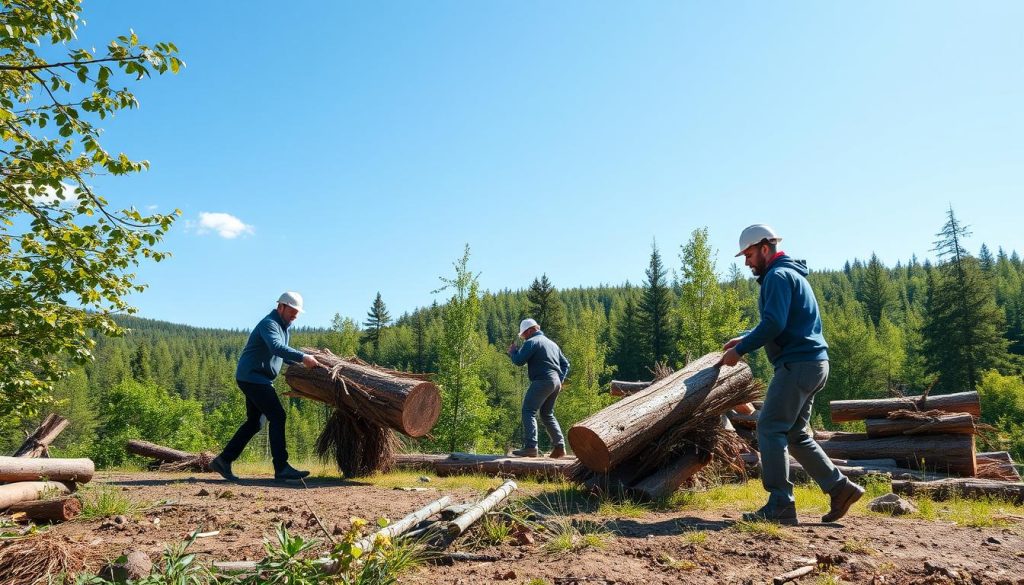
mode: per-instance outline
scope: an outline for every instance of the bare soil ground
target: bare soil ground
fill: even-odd
[[[1010,526],[971,529],[948,522],[893,518],[861,513],[829,526],[817,523],[822,510],[800,509],[801,526],[785,528],[779,535],[743,531],[734,526],[743,510],[724,505],[702,510],[646,511],[638,517],[619,517],[599,512],[596,505],[578,511],[573,518],[601,522],[610,535],[603,547],[560,553],[547,552],[539,535],[535,544],[467,548],[472,538],[465,537],[452,548],[496,555],[501,559],[493,562],[460,562],[450,566],[425,565],[403,575],[401,582],[413,584],[458,583],[530,583],[610,583],[633,584],[670,583],[770,583],[773,577],[824,557],[836,561],[831,571],[820,569],[799,583],[1024,583],[1024,517],[1008,515]],[[105,486],[149,507],[119,525],[106,520],[75,521],[51,528],[87,550],[87,568],[94,570],[130,549],[143,550],[155,560],[167,544],[183,540],[193,531],[221,531],[217,536],[198,540],[193,548],[201,560],[257,560],[263,556],[263,542],[281,521],[303,536],[325,539],[310,510],[314,510],[330,531],[336,525],[347,528],[350,517],[398,519],[446,493],[459,502],[480,497],[479,482],[444,488],[438,479],[421,484],[411,475],[409,486],[428,487],[427,491],[409,492],[365,482],[314,477],[303,484],[283,484],[252,476],[234,485],[209,474],[99,473],[90,490]],[[528,484],[516,497],[525,498],[557,490],[557,484]]]

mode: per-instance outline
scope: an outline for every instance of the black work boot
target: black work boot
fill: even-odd
[[[748,522],[769,522],[787,525],[797,525],[798,521],[795,504],[791,503],[780,506],[774,506],[769,503],[764,506],[757,511],[743,514],[742,519]]]
[[[822,522],[828,523],[837,521],[847,513],[850,507],[862,497],[865,492],[864,488],[846,478],[834,487],[830,492],[830,511],[822,517]]]
[[[221,475],[225,480],[233,482],[238,482],[239,478],[232,472],[231,463],[224,461],[219,455],[210,462],[209,467],[211,470]]]
[[[281,469],[275,472],[275,480],[285,481],[286,480],[299,480],[306,477],[311,473],[308,471],[304,471],[298,470],[286,463]]]

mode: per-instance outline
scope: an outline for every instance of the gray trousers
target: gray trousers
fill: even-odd
[[[810,361],[806,362],[793,362],[777,366],[758,418],[757,429],[762,468],[762,484],[769,493],[769,506],[783,506],[794,502],[793,485],[789,478],[789,453],[804,467],[810,477],[827,493],[845,478],[812,437],[809,422],[815,394],[825,386],[829,372],[829,361]]]
[[[562,385],[556,380],[538,380],[532,381],[525,395],[522,407],[523,441],[525,448],[536,448],[538,444],[538,429],[536,419],[538,412],[549,436],[553,447],[564,446],[564,439],[558,422],[554,414],[554,406]]]

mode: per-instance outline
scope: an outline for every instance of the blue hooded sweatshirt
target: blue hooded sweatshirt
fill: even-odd
[[[528,375],[531,382],[545,380],[564,382],[571,365],[556,343],[538,330],[524,342],[522,346],[508,353],[514,364],[519,365],[528,364]]]
[[[257,324],[251,333],[239,359],[236,371],[236,379],[240,381],[259,384],[270,384],[280,371],[283,362],[298,363],[302,361],[304,353],[289,347],[289,336],[288,327],[275,309]]]
[[[742,339],[735,348],[741,356],[764,346],[768,359],[777,367],[785,363],[828,360],[827,345],[822,334],[822,326],[818,305],[812,289],[806,278],[808,271],[805,262],[794,260],[783,254],[775,259],[757,280],[761,286],[759,298],[760,323]]]

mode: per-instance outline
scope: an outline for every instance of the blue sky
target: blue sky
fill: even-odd
[[[154,2],[86,1],[81,42],[99,45],[132,27],[145,42],[174,41],[187,65],[184,72],[135,85],[142,107],[106,122],[105,145],[151,161],[152,170],[129,178],[98,178],[95,183],[114,205],[184,212],[163,245],[174,257],[137,270],[150,289],[132,299],[142,316],[201,326],[250,328],[286,288],[303,292],[308,310],[297,325],[327,325],[335,312],[362,319],[378,290],[394,315],[443,298],[431,294],[468,242],[483,289],[523,288],[544,272],[559,288],[640,281],[654,240],[671,268],[679,268],[678,249],[696,228],[707,226],[723,273],[731,262],[739,231],[749,223],[770,222],[785,238],[783,248],[818,268],[839,268],[845,260],[877,253],[887,264],[928,253],[950,205],[973,230],[972,251],[984,243],[1024,252],[1022,185],[1024,181],[1024,4],[1017,2],[696,3],[684,2]]]

